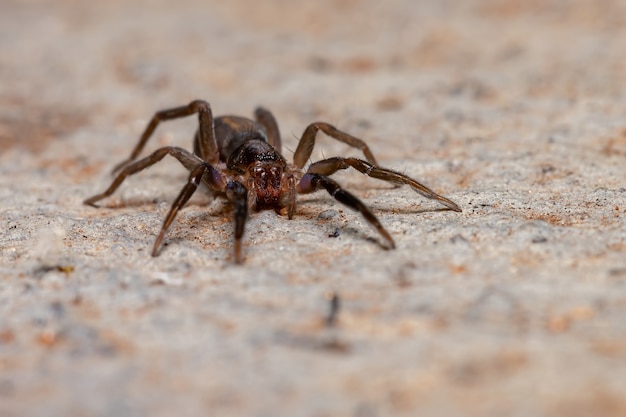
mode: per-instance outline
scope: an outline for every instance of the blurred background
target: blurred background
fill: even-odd
[[[390,118],[384,124],[395,124],[401,135],[428,134],[442,116],[451,131],[462,118],[488,118],[498,111],[521,120],[526,107],[548,106],[543,113],[554,113],[574,100],[622,97],[625,89],[617,80],[624,76],[623,44],[624,6],[620,1],[517,1],[513,0],[413,2],[396,0],[384,3],[365,0],[324,0],[314,3],[271,0],[262,3],[194,1],[81,2],[5,1],[1,2],[2,14],[0,70],[3,108],[0,120],[0,143],[5,146],[17,142],[28,148],[41,148],[46,139],[88,124],[106,128],[150,117],[154,110],[202,98],[212,103],[216,113],[248,114],[257,103],[271,108],[288,124],[286,134],[299,134],[303,124],[314,118],[329,118],[350,128],[361,119],[377,125],[376,118]],[[415,119],[398,121],[388,113],[408,108]],[[500,123],[512,123],[511,117],[484,121],[494,133]],[[435,121],[426,119],[433,107],[437,110]]]

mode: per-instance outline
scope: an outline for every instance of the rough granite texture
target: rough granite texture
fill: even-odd
[[[626,404],[626,2],[586,0],[389,1],[353,0],[226,2],[199,0],[123,2],[4,0],[0,4],[0,416],[416,416],[625,416]],[[167,210],[188,177],[186,171],[171,158],[131,178],[97,210],[81,202],[109,186],[112,166],[126,158],[154,111],[200,98],[210,101],[215,114],[251,114],[257,104],[270,108],[278,118],[289,159],[306,124],[320,119],[367,140],[381,164],[412,175],[459,204],[464,213],[449,212],[409,190],[345,171],[334,178],[369,204],[395,238],[397,250],[385,250],[378,235],[361,217],[323,193],[302,196],[293,221],[269,211],[251,215],[244,240],[245,264],[232,265],[232,209],[198,192],[173,226],[159,258],[149,253]],[[191,148],[196,118],[162,123],[146,151],[170,144]],[[321,134],[314,157],[359,154]],[[326,323],[332,294],[338,294],[340,307],[334,326]]]

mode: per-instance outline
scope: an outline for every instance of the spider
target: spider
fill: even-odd
[[[186,204],[200,184],[204,184],[217,195],[223,196],[234,205],[234,263],[242,263],[242,238],[249,210],[257,211],[271,209],[292,219],[296,209],[296,195],[325,190],[339,202],[361,213],[385,240],[389,249],[395,248],[394,240],[370,209],[359,199],[344,189],[329,176],[340,170],[353,168],[368,176],[400,185],[408,185],[423,196],[437,201],[452,211],[462,212],[458,205],[404,174],[379,166],[372,152],[364,141],[323,122],[312,122],[304,131],[293,156],[293,163],[289,163],[281,153],[281,142],[278,124],[270,111],[260,107],[255,110],[255,120],[238,116],[223,116],[214,118],[209,102],[197,100],[186,105],[156,112],[144,131],[129,158],[116,166],[113,171],[117,176],[106,190],[85,200],[84,204],[97,207],[95,203],[113,194],[126,178],[147,168],[169,155],[177,159],[190,173],[188,180],[169,210],[153,247],[152,256],[157,256],[165,236],[178,213]],[[150,137],[161,121],[186,117],[197,113],[199,120],[199,127],[195,135],[193,153],[180,147],[168,146],[160,148],[147,157],[137,159]],[[310,163],[305,172],[304,168],[312,153],[318,130],[328,136],[362,151],[366,160],[349,157],[333,157]]]

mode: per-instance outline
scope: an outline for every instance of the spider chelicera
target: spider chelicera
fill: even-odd
[[[234,206],[234,262],[242,263],[242,238],[249,210],[257,211],[271,209],[292,219],[296,208],[296,195],[310,193],[324,189],[337,200],[347,206],[358,211],[386,240],[388,248],[395,248],[394,240],[372,212],[362,201],[344,189],[329,176],[342,169],[353,168],[368,176],[400,185],[408,185],[423,196],[437,201],[452,211],[462,212],[458,205],[404,174],[380,167],[371,151],[365,142],[323,122],[311,123],[305,130],[293,155],[293,163],[288,163],[281,153],[281,142],[278,125],[272,113],[262,107],[255,110],[255,120],[237,116],[213,117],[210,105],[206,101],[196,100],[187,105],[157,112],[152,118],[128,159],[117,165],[113,172],[118,174],[106,191],[86,199],[84,203],[95,207],[95,203],[111,195],[126,178],[158,162],[167,155],[171,155],[191,172],[188,181],[172,205],[153,247],[152,256],[157,256],[165,236],[175,217],[202,183],[217,194],[226,197]],[[195,135],[193,153],[179,147],[170,146],[162,147],[143,159],[137,159],[159,122],[188,116],[198,113],[199,127]],[[312,163],[304,170],[314,148],[316,135],[320,130],[332,138],[361,150],[366,160],[349,157],[332,157]]]

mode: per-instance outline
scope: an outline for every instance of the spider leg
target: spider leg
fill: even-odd
[[[199,128],[196,136],[195,147],[199,156],[204,160],[212,164],[218,163],[219,158],[218,149],[214,133],[212,111],[208,102],[200,100],[195,100],[185,106],[162,110],[155,113],[142,134],[137,144],[128,159],[116,165],[112,172],[115,173],[137,158],[160,122],[185,117],[197,113],[199,118]]]
[[[295,213],[296,203],[296,182],[295,177],[292,175],[287,178],[287,214],[289,219],[292,219]]]
[[[173,203],[165,219],[161,229],[153,247],[152,256],[158,256],[160,247],[165,236],[171,225],[178,213],[185,205],[197,189],[205,174],[210,173],[210,181],[203,181],[209,184],[214,189],[223,191],[224,183],[218,171],[210,165],[206,163],[201,163],[191,171],[188,182],[181,191],[176,199]]]
[[[281,139],[278,125],[276,120],[272,113],[268,110],[262,107],[255,108],[255,115],[256,121],[262,125],[265,128],[268,135],[269,143],[271,145],[281,154]]]
[[[303,194],[310,193],[324,188],[330,195],[343,204],[351,208],[360,212],[363,216],[384,238],[391,249],[395,248],[395,243],[393,239],[377,218],[366,205],[355,196],[345,190],[335,181],[325,176],[314,173],[307,173],[301,179],[297,186],[298,193]]]
[[[168,154],[176,158],[184,166],[189,170],[192,170],[199,165],[204,163],[202,159],[186,150],[178,147],[164,147],[157,150],[150,155],[123,168],[121,172],[117,176],[107,190],[102,193],[93,196],[85,200],[83,204],[94,206],[96,202],[109,196],[118,188],[127,177],[147,168],[161,160]]]
[[[248,192],[244,185],[237,181],[230,181],[226,186],[226,197],[235,205],[235,238],[234,255],[235,263],[240,264],[242,263],[241,247],[241,240],[244,233],[245,225],[247,219],[248,207]]]
[[[426,197],[437,201],[451,210],[458,212],[462,211],[458,205],[447,198],[440,195],[424,185],[413,179],[401,173],[386,168],[382,168],[365,161],[355,158],[351,158],[333,157],[316,162],[310,165],[307,172],[313,174],[317,174],[325,176],[331,175],[341,169],[346,169],[351,167],[373,178],[382,180],[401,185],[408,185],[415,191]]]
[[[316,122],[309,125],[304,131],[294,154],[294,163],[297,167],[302,169],[310,157],[315,144],[316,133],[320,130],[330,137],[359,149],[363,152],[367,160],[373,165],[378,165],[376,159],[366,143],[362,140],[342,131],[327,123],[321,122]]]

